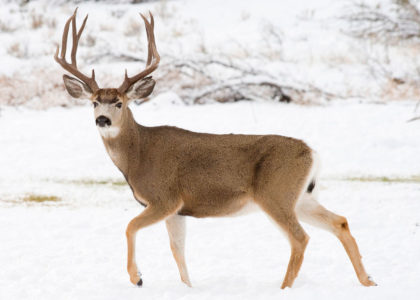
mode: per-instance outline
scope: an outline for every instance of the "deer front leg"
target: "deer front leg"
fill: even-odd
[[[185,261],[184,251],[185,245],[185,217],[178,215],[173,215],[166,219],[166,225],[168,232],[170,240],[170,246],[174,257],[178,267],[181,279],[187,286],[191,287],[191,285]]]
[[[129,223],[126,230],[127,244],[127,270],[130,277],[130,281],[134,284],[141,287],[143,282],[141,276],[136,263],[135,253],[136,235],[137,231],[142,228],[146,227],[164,219],[174,213],[175,213],[179,205],[177,205],[171,209],[167,207],[161,207],[153,206],[149,205],[140,215],[132,219]]]

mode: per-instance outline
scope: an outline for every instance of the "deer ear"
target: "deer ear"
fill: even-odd
[[[71,77],[67,75],[63,75],[63,80],[67,91],[72,97],[77,98],[88,98],[92,95],[92,91],[91,90],[86,84],[79,80],[75,78]]]
[[[126,93],[129,100],[132,100],[144,98],[150,95],[152,92],[154,88],[156,82],[153,80],[151,76],[144,78],[133,84]]]

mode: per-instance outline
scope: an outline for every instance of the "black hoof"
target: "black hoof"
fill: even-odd
[[[141,287],[143,283],[142,279],[140,278],[139,282],[138,280],[137,286]]]

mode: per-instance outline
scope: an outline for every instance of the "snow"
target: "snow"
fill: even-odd
[[[300,273],[292,289],[280,290],[291,250],[286,238],[261,212],[233,218],[187,219],[186,257],[193,288],[186,287],[180,280],[163,222],[147,228],[137,234],[137,260],[145,282],[142,289],[132,286],[126,271],[126,250],[125,227],[143,209],[134,199],[122,176],[107,155],[94,121],[93,109],[82,101],[68,100],[61,79],[63,72],[52,59],[65,21],[74,9],[74,2],[59,1],[31,1],[26,6],[3,0],[0,15],[0,147],[0,299],[325,299],[418,299],[420,294],[420,172],[420,122],[407,122],[413,115],[418,93],[410,94],[410,86],[395,87],[384,79],[375,77],[371,59],[377,59],[378,64],[391,60],[384,68],[404,79],[416,75],[419,56],[417,47],[393,45],[385,51],[380,44],[352,39],[341,32],[343,24],[338,20],[350,2],[326,0],[310,1],[241,0],[229,1],[181,0],[129,5],[127,0],[99,3],[95,1],[79,1],[79,26],[83,15],[89,12],[89,21],[80,43],[79,64],[84,72],[94,66],[101,87],[122,80],[124,68],[131,74],[138,70],[139,62],[127,62],[116,59],[121,53],[145,59],[145,34],[138,12],[152,11],[156,21],[156,35],[163,66],[176,58],[220,58],[248,68],[260,68],[281,82],[310,84],[343,96],[351,96],[353,100],[311,101],[322,105],[303,105],[262,102],[246,102],[186,106],[177,91],[182,82],[171,86],[159,79],[151,102],[131,107],[137,121],[146,126],[171,125],[199,132],[219,133],[278,134],[302,139],[318,152],[322,161],[320,202],[329,209],[347,218],[352,232],[358,243],[367,271],[379,285],[368,289],[360,285],[344,250],[335,237],[328,233],[303,224],[311,238]],[[27,201],[30,196],[55,196],[59,201]],[[213,72],[223,78],[231,76],[215,67]],[[158,79],[163,78],[160,69],[153,75]],[[41,18],[40,27],[33,25],[37,18]],[[56,107],[64,103],[71,108]],[[16,107],[4,106],[12,102]]]
[[[118,298],[177,299],[217,298],[230,299],[298,299],[336,297],[347,299],[358,297],[365,299],[416,299],[419,292],[418,281],[420,277],[420,220],[418,216],[420,191],[418,183],[397,183],[349,181],[351,177],[385,176],[403,178],[418,174],[419,122],[405,123],[412,110],[410,103],[394,103],[385,105],[341,103],[325,106],[305,106],[246,102],[200,106],[181,106],[173,94],[164,94],[141,106],[132,106],[136,120],[144,125],[170,124],[201,132],[228,133],[274,133],[302,138],[319,152],[323,163],[321,187],[321,203],[331,210],[348,218],[351,230],[359,245],[367,271],[380,286],[369,288],[361,286],[343,249],[336,238],[326,232],[304,225],[311,238],[300,273],[292,289],[281,290],[280,286],[287,267],[290,246],[282,233],[261,213],[231,218],[200,219],[188,218],[186,254],[193,289],[181,283],[176,266],[171,254],[164,224],[160,223],[140,231],[137,237],[137,260],[143,275],[144,287],[139,289],[132,286],[125,271],[126,256],[125,225],[143,209],[134,199],[128,186],[97,183],[101,181],[123,180],[107,155],[94,124],[92,107],[54,108],[44,111],[10,108],[4,108],[0,117],[0,246],[0,299],[7,299],[114,299]],[[28,194],[60,196],[61,202],[32,203],[21,200]]]
[[[378,283],[379,287],[367,288],[360,286],[344,251],[335,238],[328,234],[305,226],[311,238],[300,273],[292,289],[281,290],[280,285],[287,265],[289,250],[286,240],[262,214],[258,214],[228,219],[188,219],[186,256],[194,288],[189,289],[180,282],[176,266],[170,252],[165,227],[162,223],[143,230],[138,234],[138,262],[144,276],[144,286],[141,290],[130,285],[125,269],[125,224],[141,210],[137,203],[128,197],[115,198],[115,204],[109,207],[94,206],[62,207],[16,207],[0,210],[0,226],[10,230],[3,230],[0,239],[2,247],[0,278],[0,296],[4,299],[68,299],[72,298],[101,299],[130,299],[145,297],[149,299],[207,299],[214,298],[241,299],[274,299],[280,297],[299,299],[329,297],[375,299],[416,299],[420,266],[419,257],[420,246],[418,216],[419,188],[407,185],[387,185],[329,182],[327,189],[322,192],[323,203],[329,208],[347,216],[364,258],[366,268]],[[98,189],[95,194],[107,193]]]

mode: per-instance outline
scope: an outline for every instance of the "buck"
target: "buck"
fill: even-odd
[[[309,237],[300,224],[300,220],[329,231],[336,235],[344,247],[352,263],[360,283],[365,286],[376,285],[365,271],[355,239],[351,235],[346,218],[332,213],[318,203],[318,155],[302,141],[278,135],[243,135],[227,134],[221,135],[197,133],[170,126],[148,127],[137,124],[129,107],[130,100],[148,97],[156,84],[150,75],[158,66],[160,59],[156,46],[154,34],[154,19],[150,12],[150,22],[143,15],[148,41],[148,55],[145,69],[134,76],[128,77],[126,70],[123,83],[117,88],[99,88],[93,71],[90,78],[78,70],[76,56],[79,41],[87,20],[87,15],[78,31],[76,27],[76,10],[64,26],[60,56],[58,47],[54,58],[64,69],[76,77],[63,76],[65,88],[73,98],[88,98],[93,102],[96,124],[110,158],[124,176],[136,200],[146,208],[129,222],[126,230],[127,246],[127,269],[132,283],[141,287],[143,281],[135,260],[136,233],[147,226],[164,220],[168,231],[171,249],[179,270],[181,279],[186,285],[191,286],[184,255],[185,231],[185,216],[201,218],[236,215],[251,205],[261,209],[287,234],[291,248],[291,255],[282,288],[291,287],[301,266]],[[70,24],[72,28],[72,39],[71,62],[66,61],[67,38]]]

